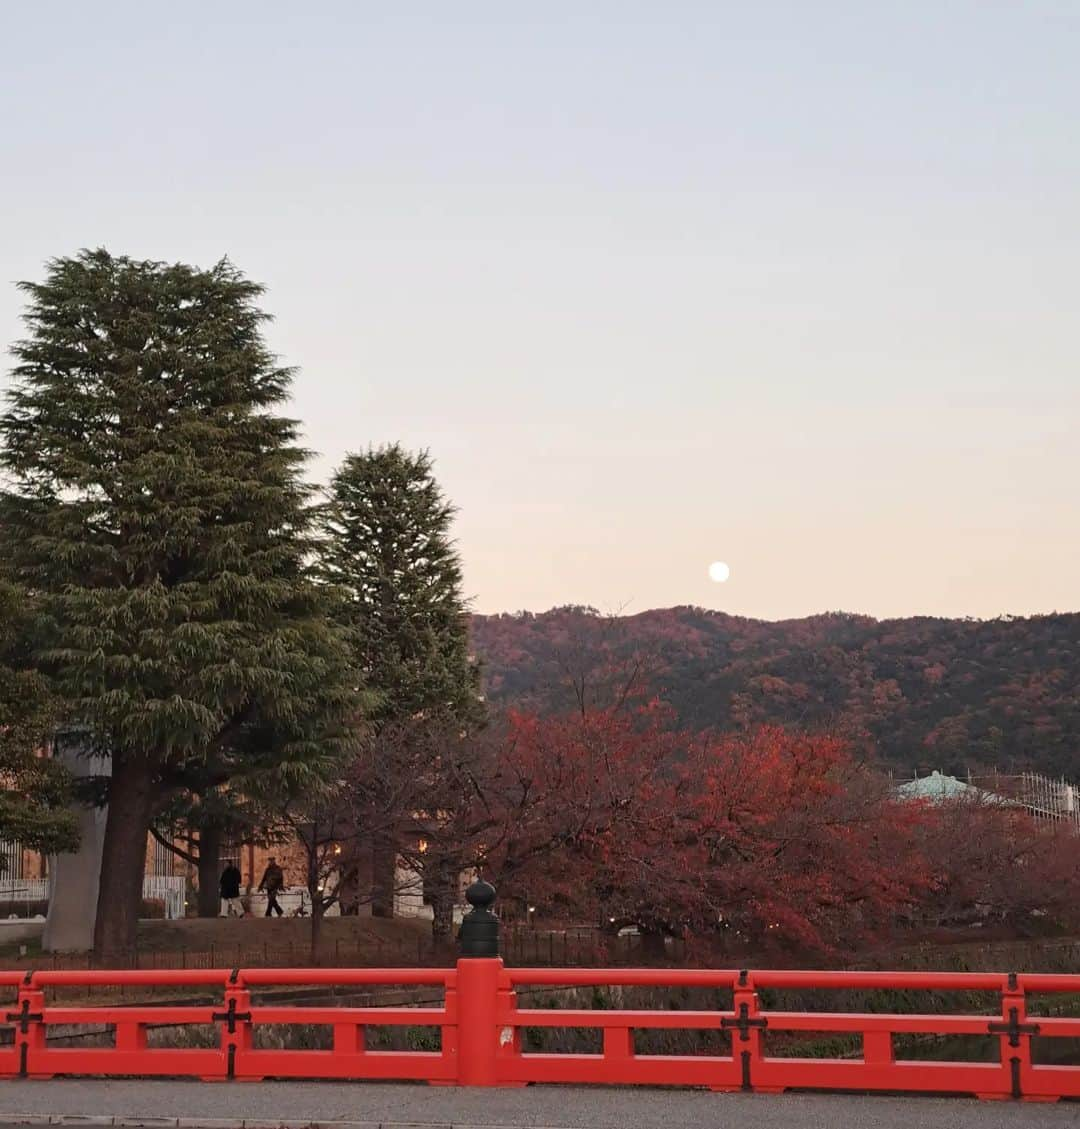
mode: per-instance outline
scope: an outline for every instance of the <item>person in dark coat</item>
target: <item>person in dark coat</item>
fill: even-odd
[[[229,861],[221,875],[220,882],[220,896],[226,907],[226,917],[243,917],[245,912],[240,894],[242,876],[239,869],[234,861]]]
[[[270,857],[258,888],[260,892],[265,892],[267,896],[267,907],[265,916],[269,917],[276,913],[277,917],[283,916],[284,911],[277,901],[277,896],[284,888],[284,874],[275,857]]]

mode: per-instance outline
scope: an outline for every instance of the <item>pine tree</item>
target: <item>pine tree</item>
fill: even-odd
[[[348,456],[331,481],[328,503],[323,510],[319,573],[343,595],[345,618],[352,635],[356,663],[378,704],[371,713],[372,741],[379,742],[381,734],[423,716],[433,725],[449,725],[459,732],[482,722],[484,711],[479,689],[479,668],[470,655],[467,611],[463,595],[460,563],[449,532],[454,510],[440,491],[428,452],[409,453],[396,444]],[[378,916],[392,916],[393,878],[397,843],[382,835],[373,845],[376,889],[372,912]],[[417,765],[417,771],[425,774],[429,766]],[[399,742],[387,741],[387,748],[396,748]]]
[[[461,589],[461,568],[449,531],[455,509],[446,501],[434,477],[432,460],[427,452],[411,454],[396,444],[348,456],[331,481],[329,502],[323,510],[319,573],[342,592],[358,665],[364,673],[366,686],[380,698],[371,720],[375,723],[410,718],[421,712],[444,712],[468,722],[480,716],[479,669],[470,656],[467,612]]]
[[[266,316],[255,304],[263,290],[224,260],[209,270],[119,257],[99,250],[49,262],[43,283],[26,283],[28,336],[12,349],[17,361],[9,406],[0,420],[0,462],[13,486],[2,498],[17,579],[42,596],[47,643],[41,652],[74,721],[89,727],[113,758],[95,938],[98,952],[118,952],[133,946],[148,829],[155,812],[179,791],[210,781],[223,784],[248,765],[255,730],[282,735],[264,754],[282,762],[293,779],[323,772],[350,741],[356,679],[338,629],[326,615],[325,594],[306,574],[312,519],[296,422],[275,413],[289,393],[292,371],[277,364],[261,336]]]

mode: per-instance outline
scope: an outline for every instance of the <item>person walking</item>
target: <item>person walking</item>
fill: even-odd
[[[284,911],[277,901],[277,896],[284,888],[284,874],[275,857],[271,856],[269,860],[259,885],[258,890],[267,894],[266,918],[276,913],[279,917],[283,916]]]
[[[242,875],[235,861],[228,861],[220,879],[220,896],[226,907],[225,917],[243,917],[245,912],[240,895]]]

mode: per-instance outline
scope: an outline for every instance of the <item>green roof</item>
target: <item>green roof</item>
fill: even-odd
[[[929,776],[918,778],[899,786],[895,790],[897,795],[904,799],[938,801],[957,798],[982,799],[989,799],[991,795],[979,788],[953,777],[941,773],[935,770]]]

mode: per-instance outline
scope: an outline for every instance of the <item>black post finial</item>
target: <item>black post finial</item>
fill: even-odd
[[[466,899],[472,908],[464,917],[459,933],[460,956],[464,958],[497,958],[499,954],[499,919],[490,908],[495,901],[496,890],[490,883],[478,879],[468,887],[465,893]]]

